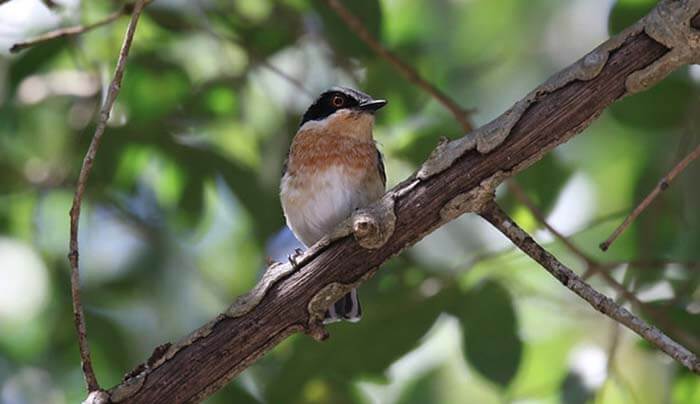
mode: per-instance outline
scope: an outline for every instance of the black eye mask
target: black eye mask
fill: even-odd
[[[372,97],[359,91],[343,87],[334,87],[321,94],[317,100],[310,106],[303,116],[300,126],[308,121],[321,120],[327,117],[338,110],[343,109],[355,108],[362,103],[371,101]],[[344,101],[342,105],[338,107],[334,105],[333,99],[337,97],[343,97]]]

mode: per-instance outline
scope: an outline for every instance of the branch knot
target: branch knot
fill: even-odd
[[[494,200],[496,187],[500,184],[507,175],[503,171],[499,171],[481,182],[477,187],[473,188],[467,192],[457,195],[446,203],[440,211],[440,217],[446,221],[452,220],[467,212],[479,213],[483,212]]]
[[[362,209],[356,212],[351,218],[352,224],[352,231],[357,242],[363,247],[369,249],[377,249],[384,245],[394,232],[396,217],[394,211],[394,200],[393,195],[388,194],[377,203],[367,208]]]
[[[669,49],[667,53],[644,69],[632,73],[627,79],[625,83],[627,90],[631,93],[640,92],[659,82],[679,66],[692,63],[700,63],[700,32],[691,26],[691,20],[700,10],[700,0],[683,1],[673,0],[662,0],[643,20],[644,32],[653,39]]]

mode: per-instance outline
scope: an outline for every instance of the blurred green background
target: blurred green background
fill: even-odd
[[[320,0],[158,0],[148,6],[139,23],[124,82],[89,182],[80,231],[83,300],[96,373],[103,386],[113,386],[160,343],[177,340],[218,313],[255,283],[266,256],[284,257],[294,243],[285,231],[277,192],[283,159],[304,109],[318,93],[335,84],[350,85],[391,102],[378,116],[375,134],[385,155],[390,187],[413,172],[442,136],[460,137],[460,127],[444,108],[399,75],[358,40]],[[587,306],[478,218],[465,215],[391,261],[361,289],[365,314],[361,323],[330,326],[331,339],[321,345],[304,336],[291,337],[207,402],[212,403],[637,403],[700,403],[700,380],[662,354]],[[85,397],[71,312],[68,259],[68,211],[77,174],[93,130],[103,91],[111,76],[128,17],[78,37],[58,40],[11,55],[11,44],[58,27],[96,21],[119,8],[122,2],[64,0],[52,11],[39,0],[12,0],[0,6],[0,404],[77,403]],[[596,247],[674,164],[698,144],[700,67],[681,69],[652,90],[617,103],[586,131],[516,178],[528,194],[546,213],[550,223],[597,260],[618,263],[610,273],[664,320],[650,320],[673,336],[700,345],[700,163],[690,167],[605,254]],[[466,108],[475,108],[474,120],[479,126],[494,118],[533,87],[645,13],[654,0],[354,0],[345,2],[381,41]],[[505,187],[499,188],[498,199],[526,229],[581,274],[585,264],[552,237]],[[608,296],[618,296],[596,275],[589,280]]]

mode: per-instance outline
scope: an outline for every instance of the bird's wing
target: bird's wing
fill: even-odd
[[[386,187],[386,176],[385,167],[383,161],[383,156],[377,147],[378,168],[380,176],[384,187]]]

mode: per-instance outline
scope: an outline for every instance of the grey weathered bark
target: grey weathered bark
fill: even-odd
[[[391,190],[379,204],[357,216],[333,235],[316,245],[301,258],[296,269],[287,264],[273,266],[260,284],[249,294],[239,299],[229,310],[176,344],[166,344],[156,349],[147,363],[132,371],[122,383],[109,391],[111,401],[135,403],[174,403],[199,401],[220,388],[293,332],[305,331],[320,340],[326,335],[317,320],[329,304],[348,290],[370,277],[382,263],[462,213],[479,210],[490,200],[494,188],[504,179],[528,167],[549,151],[579,133],[609,105],[625,96],[654,84],[673,69],[698,59],[698,34],[690,25],[690,19],[700,11],[700,0],[666,0],[644,20],[604,44],[536,89],[495,121],[457,140],[440,144],[420,170],[414,175]],[[700,371],[696,358],[690,362],[692,371]]]

